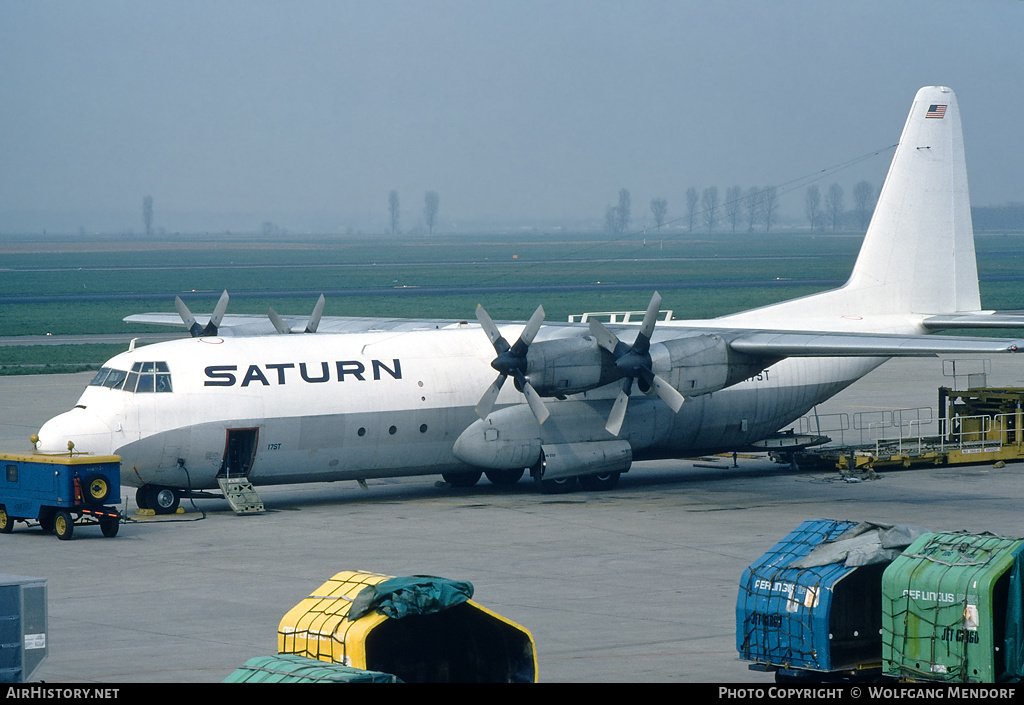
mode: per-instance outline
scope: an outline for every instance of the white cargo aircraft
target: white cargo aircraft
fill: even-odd
[[[241,475],[258,485],[441,474],[454,485],[471,485],[484,473],[495,483],[516,482],[527,467],[542,490],[611,488],[634,460],[746,448],[765,439],[894,356],[1016,352],[1024,340],[926,336],[939,329],[1022,327],[1022,318],[981,309],[959,110],[949,87],[925,87],[916,96],[850,281],[837,289],[733,315],[702,321],[656,321],[661,297],[655,294],[642,324],[544,323],[541,308],[528,323],[497,325],[478,307],[479,325],[464,322],[321,318],[322,301],[308,322],[224,315],[225,296],[208,326],[199,325],[179,300],[179,312],[196,337],[131,349],[107,361],[74,408],[48,421],[38,433],[38,450],[59,452],[71,441],[77,450],[123,457],[122,483],[139,488],[138,503],[164,513],[176,507],[183,493],[216,487],[218,475]],[[169,314],[146,314],[125,319],[168,323]],[[259,335],[306,331],[314,335]]]

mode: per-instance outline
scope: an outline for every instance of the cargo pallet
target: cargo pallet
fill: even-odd
[[[5,471],[0,476],[0,533],[11,533],[16,522],[36,522],[45,531],[54,532],[60,540],[71,540],[76,525],[98,525],[105,537],[116,537],[122,517],[120,510],[107,505],[108,500],[119,503],[121,459],[117,456],[93,456],[85,454],[16,454],[0,453],[0,463]]]
[[[832,446],[797,453],[795,459],[799,465],[814,467],[833,467],[844,472],[861,472],[880,469],[934,465],[953,465],[973,463],[1015,462],[1024,460],[1024,388],[973,388],[957,392],[943,386],[939,391],[939,434],[929,436],[903,432],[921,428],[917,421],[900,426],[900,435],[895,438],[880,438],[872,443]]]

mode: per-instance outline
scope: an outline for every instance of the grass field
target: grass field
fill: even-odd
[[[595,235],[540,235],[533,233],[490,242],[486,237],[393,237],[290,236],[285,239],[236,236],[158,239],[0,237],[0,336],[150,332],[154,327],[123,323],[125,315],[151,311],[173,312],[173,297],[180,294],[196,313],[209,312],[222,289],[231,292],[231,313],[265,313],[269,305],[284,314],[307,314],[322,291],[328,293],[325,315],[471,319],[477,303],[483,303],[495,319],[525,319],[541,303],[549,320],[565,320],[569,314],[591,311],[644,309],[654,289],[661,289],[664,309],[672,309],[676,318],[706,318],[807,294],[834,286],[847,279],[863,235],[791,233],[691,234],[662,238],[636,236],[610,241]],[[1024,274],[1024,235],[983,235],[976,238],[984,306],[1001,309],[1024,308],[1018,293]],[[101,362],[117,352],[116,346],[58,346],[0,347],[0,374],[37,369],[25,366],[47,365],[60,370]],[[537,289],[550,286],[566,287],[556,291]]]

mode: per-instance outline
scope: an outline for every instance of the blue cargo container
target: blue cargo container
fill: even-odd
[[[881,672],[881,579],[885,568],[921,530],[845,521],[819,519],[806,521],[746,569],[742,575],[736,609],[738,651],[742,659],[754,662],[750,669],[775,671],[777,680],[871,677]]]
[[[105,505],[120,503],[120,458],[116,456],[21,454],[0,453],[0,533],[10,533],[17,521],[36,521],[45,531],[54,531],[61,540],[72,538],[74,523],[98,523],[105,536],[114,537],[117,533],[121,517],[119,510]]]
[[[30,681],[48,656],[47,635],[48,631],[47,590],[46,579],[14,575],[0,574],[0,683],[16,683]]]

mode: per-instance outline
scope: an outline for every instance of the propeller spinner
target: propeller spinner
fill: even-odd
[[[518,389],[525,395],[528,403],[539,423],[543,424],[549,415],[548,410],[526,377],[525,372],[527,365],[526,355],[529,347],[540,328],[544,318],[543,308],[539,306],[524,328],[515,344],[510,346],[483,307],[478,305],[476,315],[483,329],[488,336],[497,354],[491,365],[499,374],[480,400],[475,410],[481,419],[487,418],[507,377],[512,376]]]
[[[658,395],[674,412],[678,412],[684,401],[684,397],[663,379],[653,372],[651,357],[649,353],[651,340],[662,298],[656,291],[645,314],[642,324],[632,347],[623,343],[601,323],[595,320],[590,321],[590,329],[601,347],[611,353],[615,358],[615,365],[623,380],[622,388],[613,404],[605,429],[618,437],[623,422],[633,381],[637,380],[642,391],[654,390]]]

